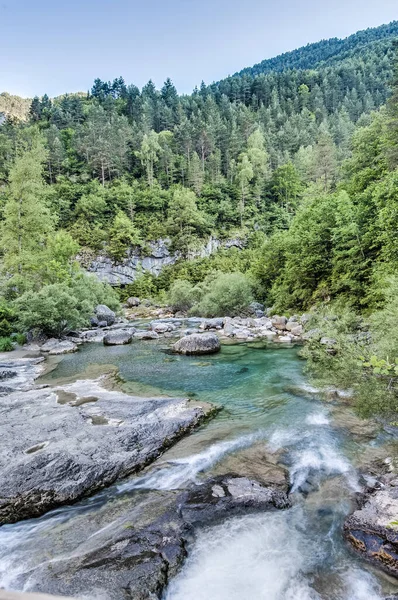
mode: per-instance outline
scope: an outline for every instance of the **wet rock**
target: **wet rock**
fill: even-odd
[[[133,338],[134,329],[130,329],[129,331],[122,330],[116,331],[111,332],[106,335],[103,340],[104,345],[109,346],[122,345],[126,345],[131,343]]]
[[[95,315],[99,322],[100,323],[105,321],[108,326],[113,324],[114,323],[116,318],[115,314],[110,308],[105,305],[98,305],[95,310]]]
[[[5,375],[2,380],[6,382],[6,385],[0,387],[0,396],[11,393],[15,391],[23,391],[29,389],[33,386],[35,380],[41,373],[44,369],[44,357],[36,357],[34,358],[16,358],[4,359],[0,361],[0,372],[4,374],[9,373],[13,375]],[[3,398],[0,402],[0,410],[2,410]]]
[[[290,503],[285,492],[277,490],[271,487],[265,487],[256,481],[245,477],[238,477],[234,475],[223,475],[212,479],[182,494],[179,500],[181,514],[184,521],[190,524],[205,524],[230,516],[253,510],[261,510],[273,508],[283,509],[289,507]]]
[[[367,497],[362,507],[347,518],[344,524],[344,535],[347,541],[351,544],[352,548],[364,558],[395,577],[398,577],[398,528],[397,524],[398,512],[398,479],[394,479],[390,485],[378,490]]]
[[[173,350],[178,353],[188,355],[198,355],[211,354],[219,352],[221,348],[220,341],[217,335],[212,333],[206,333],[202,334],[193,334],[182,338],[173,345]]]
[[[145,492],[145,501],[135,506],[133,497],[124,508],[123,516],[107,514],[107,520],[98,522],[99,516],[85,515],[85,523],[95,519],[94,529],[95,535],[88,535],[70,555],[53,561],[42,560],[36,570],[29,570],[21,582],[25,590],[47,592],[78,597],[101,597],[111,600],[155,600],[163,597],[164,590],[172,578],[176,576],[187,555],[194,528],[224,519],[245,512],[288,508],[289,503],[285,495],[262,486],[256,481],[229,475],[225,475],[207,481],[202,485],[195,485],[177,496],[172,492]],[[64,526],[64,537],[69,526],[74,527],[72,521]]]
[[[0,436],[2,441],[0,452],[0,524],[38,516],[57,506],[73,502],[102,488],[127,475],[137,471],[158,457],[161,452],[198,424],[211,412],[211,408],[192,406],[187,400],[167,398],[140,398],[114,391],[105,390],[98,381],[79,381],[69,385],[52,388],[30,390],[24,393],[17,392],[1,398]],[[35,447],[38,451],[27,453],[27,449]]]
[[[126,301],[126,305],[130,308],[138,307],[140,304],[140,299],[137,297],[129,297]]]

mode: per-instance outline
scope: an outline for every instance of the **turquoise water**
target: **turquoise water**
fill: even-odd
[[[122,388],[127,392],[145,395],[162,394],[194,398],[198,402],[210,402],[222,408],[218,416],[178,443],[142,474],[118,483],[100,494],[75,506],[62,508],[44,517],[0,529],[0,586],[34,589],[36,570],[48,561],[84,551],[87,538],[96,538],[120,523],[127,508],[145,503],[146,494],[166,494],[216,473],[235,472],[242,474],[255,467],[261,475],[264,452],[271,453],[288,469],[294,506],[289,510],[228,519],[222,524],[199,532],[192,546],[187,563],[165,593],[165,600],[380,600],[385,592],[395,589],[382,574],[372,571],[352,554],[342,540],[341,529],[345,516],[352,508],[353,499],[362,486],[352,462],[368,447],[369,443],[355,441],[347,432],[333,425],[332,407],[320,402],[307,382],[297,348],[256,343],[223,346],[220,354],[206,357],[186,357],[167,354],[167,342],[163,341],[139,341],[124,347],[105,347],[99,344],[86,345],[78,353],[66,356],[41,380],[48,383],[109,373],[114,365],[119,370]]]

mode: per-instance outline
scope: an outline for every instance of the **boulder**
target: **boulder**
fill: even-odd
[[[113,331],[104,336],[103,344],[107,346],[122,345],[131,344],[135,330],[133,328],[128,331],[125,330]]]
[[[165,322],[153,321],[151,324],[151,329],[157,333],[164,334],[164,333],[173,331],[175,328],[173,324]]]
[[[232,475],[222,475],[209,480],[202,485],[193,488],[182,494],[179,500],[181,514],[184,521],[192,525],[204,525],[228,517],[239,514],[246,513],[251,510],[264,510],[273,508],[284,509],[289,507],[290,503],[285,492],[271,487],[264,487],[258,482],[245,477],[239,477]]]
[[[105,322],[108,326],[113,324],[114,323],[116,318],[115,314],[110,308],[105,305],[98,305],[95,310],[95,315],[99,322]]]
[[[395,479],[388,485],[367,496],[362,507],[347,518],[344,524],[344,535],[346,539],[357,553],[370,562],[393,576],[398,578],[398,527],[397,523],[398,513],[398,479]]]
[[[212,333],[206,333],[204,334],[194,334],[184,337],[174,344],[173,347],[174,351],[181,354],[190,355],[196,355],[211,354],[219,352],[221,348],[220,341],[217,335]]]
[[[90,321],[90,325],[93,327],[97,327],[99,326],[99,322],[97,318],[98,317],[91,317]]]
[[[142,340],[152,340],[157,339],[159,338],[159,334],[154,331],[138,331],[134,333],[134,338]]]
[[[126,305],[130,308],[138,307],[140,304],[140,299],[137,297],[129,297],[126,301]]]
[[[77,352],[78,348],[76,344],[70,341],[65,340],[60,342],[56,345],[51,348],[49,352],[49,355],[59,355]]]
[[[282,316],[274,316],[272,319],[272,326],[278,330],[286,330],[286,326],[288,321],[286,317]]]
[[[297,337],[301,337],[303,333],[303,326],[299,324],[296,323],[296,326],[291,328],[290,332],[295,336]]]
[[[224,325],[224,319],[222,318],[214,318],[210,319],[207,319],[202,322],[200,326],[200,328],[206,331],[206,330],[215,329],[222,329]]]
[[[40,348],[41,351],[46,353],[48,352],[57,346],[60,342],[60,340],[55,338],[51,338],[45,342]]]

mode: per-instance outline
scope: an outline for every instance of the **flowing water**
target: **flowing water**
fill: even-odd
[[[379,600],[396,588],[391,581],[356,558],[342,540],[342,522],[352,508],[355,495],[362,487],[354,466],[367,449],[385,441],[357,442],[348,432],[333,426],[332,406],[318,402],[303,373],[303,362],[297,357],[297,349],[258,344],[225,345],[220,354],[209,357],[182,357],[170,355],[163,351],[162,342],[136,342],[130,346],[109,348],[95,344],[84,347],[78,354],[65,356],[43,380],[50,383],[105,372],[113,365],[119,369],[123,390],[142,395],[161,394],[189,396],[224,407],[217,417],[178,443],[143,473],[120,482],[89,499],[72,506],[60,508],[40,518],[0,528],[0,587],[28,590],[35,586],[37,570],[49,563],[78,555],[90,549],[111,531],[125,526],[124,513],[143,505],[150,515],[154,493],[161,497],[218,473],[236,472],[261,477],[264,453],[271,454],[288,468],[293,502],[291,509],[229,518],[224,523],[198,530],[184,567],[165,592],[164,600]]]

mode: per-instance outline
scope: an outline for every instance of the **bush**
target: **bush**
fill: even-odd
[[[0,338],[5,338],[10,336],[15,329],[16,314],[12,307],[4,300],[0,300]]]
[[[253,300],[252,289],[251,284],[247,277],[241,273],[234,273],[226,274],[214,273],[201,286],[203,295],[202,299],[191,309],[191,313],[206,317],[238,316],[247,312],[248,307]]]
[[[181,311],[186,312],[190,310],[198,299],[198,293],[194,286],[188,281],[181,279],[174,282],[171,287],[168,296],[168,301],[170,305],[174,311]]]
[[[14,348],[11,338],[7,337],[0,337],[0,352],[8,352],[13,350]]]
[[[96,304],[105,304],[115,311],[120,306],[116,294],[109,285],[105,285],[92,276],[81,275],[69,284],[63,283],[44,286],[40,291],[25,293],[13,303],[20,313],[19,321],[20,329],[24,331],[34,330],[43,332],[48,335],[54,335],[59,336],[63,333],[88,325]]]

